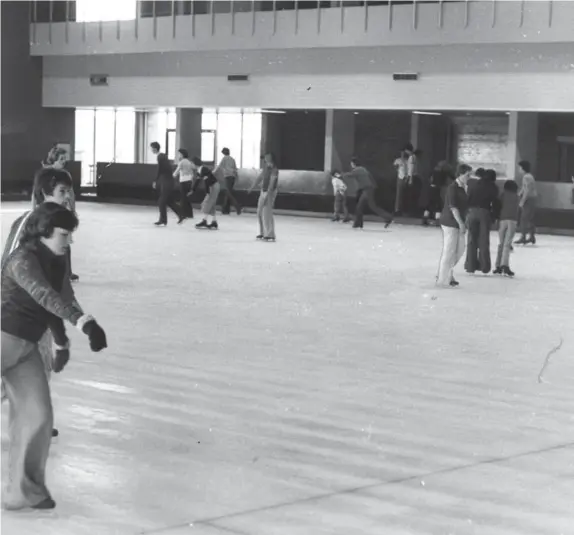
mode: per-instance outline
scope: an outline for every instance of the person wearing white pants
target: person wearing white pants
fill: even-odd
[[[278,170],[273,153],[266,153],[264,159],[264,166],[262,171],[249,191],[250,192],[261,183],[261,190],[258,202],[257,211],[259,226],[259,233],[256,238],[265,241],[275,241],[276,237],[274,223],[273,211],[275,200],[277,196],[278,176]]]
[[[458,169],[458,177],[447,189],[445,204],[440,219],[440,223],[443,233],[443,245],[437,278],[437,286],[449,288],[459,286],[454,277],[454,269],[464,254],[466,227],[465,223],[468,201],[465,189],[472,169],[467,164],[461,164]]]

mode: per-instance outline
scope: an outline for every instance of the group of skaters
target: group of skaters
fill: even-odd
[[[496,184],[496,170],[478,168],[475,173],[475,180],[470,181],[472,168],[465,164],[459,165],[455,178],[444,190],[444,204],[438,220],[443,232],[443,245],[437,277],[437,286],[451,288],[460,285],[454,277],[454,268],[464,255],[466,247],[466,258],[464,266],[467,273],[481,272],[487,274],[491,272],[492,266],[490,251],[490,233],[492,226],[498,222],[499,242],[493,273],[514,276],[514,272],[510,268],[510,255],[513,249],[512,243],[520,220],[521,237],[514,243],[521,244],[536,243],[534,220],[537,196],[536,183],[531,171],[531,164],[527,161],[522,161],[517,165],[522,181],[521,187],[513,180],[506,180],[501,194]]]
[[[1,349],[2,401],[9,401],[9,444],[7,483],[3,491],[2,504],[5,509],[14,510],[27,508],[42,509],[53,509],[56,505],[46,485],[46,466],[52,438],[59,434],[53,425],[54,419],[49,382],[51,372],[60,373],[70,360],[70,341],[67,335],[64,321],[71,323],[88,337],[91,350],[97,353],[108,346],[105,332],[91,315],[85,313],[76,298],[72,285],[78,278],[72,274],[70,247],[73,233],[80,223],[75,212],[72,178],[63,167],[66,153],[54,147],[34,179],[32,209],[23,214],[12,225],[2,256],[1,289],[2,295],[1,318]]]
[[[72,177],[64,168],[65,152],[55,148],[34,178],[32,209],[17,219],[12,226],[2,256],[1,292],[2,398],[10,403],[8,482],[2,499],[5,509],[37,508],[50,509],[56,505],[46,485],[45,472],[52,437],[56,435],[49,383],[50,372],[62,372],[70,358],[70,343],[63,321],[68,321],[88,337],[91,350],[97,352],[107,347],[106,334],[93,317],[85,313],[76,298],[72,284],[78,277],[72,274],[70,246],[73,233],[80,223],[75,211]],[[462,163],[451,177],[449,167],[442,163],[437,166],[430,181],[431,192],[425,217],[436,213],[443,233],[443,245],[436,284],[449,289],[458,286],[453,270],[466,251],[465,271],[490,273],[491,267],[489,235],[493,221],[498,221],[500,239],[494,272],[514,276],[510,268],[510,254],[519,216],[523,233],[517,244],[535,243],[534,215],[537,193],[529,162],[523,161],[518,164],[523,183],[521,189],[512,179],[505,182],[502,194],[498,194],[495,170],[478,169],[475,174],[477,180],[470,182],[472,168]],[[150,147],[158,156],[158,173],[154,185],[159,191],[160,218],[155,224],[167,225],[167,206],[177,214],[179,223],[194,216],[189,196],[201,182],[206,193],[201,208],[203,219],[195,227],[199,229],[218,229],[215,208],[222,187],[214,174],[221,173],[225,182],[224,213],[234,206],[238,215],[242,209],[233,194],[238,169],[228,150],[223,150],[223,159],[213,171],[197,157],[190,158],[185,149],[180,149],[175,170],[155,142]],[[357,200],[353,228],[363,228],[363,213],[367,206],[389,226],[394,216],[375,205],[376,183],[369,171],[354,158],[347,173],[333,172],[331,177],[335,194],[335,220],[351,221],[346,204],[346,189],[351,180],[357,185]],[[263,159],[262,169],[249,191],[261,187],[257,209],[260,230],[257,239],[275,241],[273,209],[277,194],[279,174],[275,156],[268,152]],[[174,200],[177,178],[181,197],[179,205]]]
[[[238,170],[235,159],[231,156],[229,148],[223,148],[221,161],[213,170],[197,156],[190,158],[187,150],[182,148],[178,149],[178,159],[175,170],[158,142],[152,142],[149,147],[157,157],[158,167],[156,179],[153,184],[153,188],[159,190],[158,204],[159,208],[159,220],[153,224],[157,226],[167,226],[167,212],[168,207],[177,215],[179,225],[189,218],[193,218],[193,210],[190,198],[200,187],[205,193],[201,206],[202,220],[194,227],[199,230],[218,230],[217,214],[216,209],[220,195],[223,195],[222,214],[229,214],[232,205],[239,216],[243,210],[233,193],[234,187],[238,177]],[[268,151],[262,159],[262,169],[248,193],[251,193],[255,187],[261,187],[257,208],[257,214],[259,225],[259,234],[255,237],[259,240],[270,242],[276,239],[273,210],[277,194],[279,172],[274,154]],[[224,186],[219,182],[217,175],[222,178]],[[179,192],[179,205],[175,200]]]

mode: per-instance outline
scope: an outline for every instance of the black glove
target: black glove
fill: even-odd
[[[98,352],[107,347],[106,335],[104,331],[98,324],[95,320],[87,321],[81,330],[89,337],[91,351]]]
[[[69,360],[70,356],[70,352],[69,349],[57,349],[54,356],[52,360],[52,370],[55,374],[61,372]]]

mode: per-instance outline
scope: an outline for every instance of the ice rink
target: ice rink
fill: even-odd
[[[458,269],[459,290],[435,290],[434,282],[441,246],[440,229],[367,223],[364,232],[320,219],[277,216],[277,243],[256,242],[257,226],[254,214],[221,216],[219,232],[194,230],[197,218],[178,227],[172,214],[168,228],[155,228],[156,208],[79,203],[80,224],[72,251],[78,301],[107,329],[109,348],[100,354],[90,353],[86,337],[71,328],[72,361],[52,382],[56,423],[61,436],[53,441],[48,468],[48,484],[58,505],[54,512],[2,512],[2,535],[532,535],[573,535],[574,531],[574,238],[541,235],[537,246],[517,247],[510,260],[516,279],[464,274],[462,262]],[[28,208],[28,203],[3,203],[2,234],[4,243],[11,222]],[[7,406],[2,407],[2,474],[7,474]],[[537,380],[546,356],[563,338],[562,348],[552,356],[542,385]],[[499,242],[492,233],[492,253]]]

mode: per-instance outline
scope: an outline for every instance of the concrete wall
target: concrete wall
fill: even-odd
[[[2,180],[10,180],[24,161],[36,162],[32,165],[37,167],[55,141],[74,144],[75,126],[74,110],[70,108],[42,108],[42,58],[31,58],[29,54],[28,23],[29,5],[25,2],[1,2],[2,26],[1,31],[2,77],[1,100],[2,132],[1,137],[2,159]]]
[[[230,83],[223,77],[130,77],[111,79],[109,87],[90,87],[88,79],[72,78],[44,78],[43,102],[45,106],[71,106],[82,107],[105,106],[164,107],[215,107],[309,109],[332,109],[463,110],[476,110],[571,111],[574,72],[549,75],[545,73],[477,74],[460,76],[452,74],[423,76],[418,82],[394,82],[390,75],[378,74],[357,76],[347,75],[287,75],[268,77],[252,77],[248,83]]]
[[[334,8],[315,10],[243,13],[147,18],[129,21],[98,23],[40,23],[33,26],[33,40],[32,51],[33,55],[58,55],[140,53],[156,51],[243,50],[262,48],[269,49],[417,45],[423,46],[474,43],[520,43],[571,42],[574,23],[574,3],[565,0],[520,2],[507,1],[489,2],[484,1],[417,3],[406,5]]]

